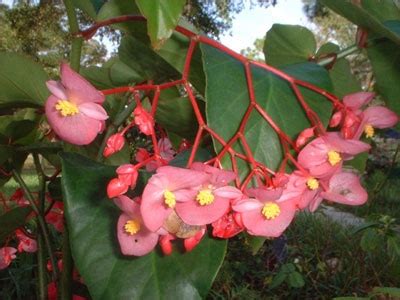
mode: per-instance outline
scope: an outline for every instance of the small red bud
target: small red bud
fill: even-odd
[[[199,243],[203,237],[205,233],[206,230],[204,226],[203,228],[196,233],[195,236],[188,238],[184,239],[184,246],[186,251],[189,252],[193,250]]]
[[[305,144],[306,144],[309,139],[314,136],[314,127],[310,128],[307,128],[302,131],[299,135],[296,141],[296,147],[300,148],[301,147]]]
[[[114,178],[108,183],[107,190],[107,194],[109,198],[113,198],[123,194],[126,193],[129,187],[130,186],[126,184],[118,178]]]
[[[174,240],[175,238],[176,237],[170,234],[166,234],[166,235],[161,236],[159,242],[160,245],[163,253],[165,254],[163,255],[169,255],[171,254],[173,250],[171,240]]]
[[[118,179],[124,184],[130,186],[133,188],[135,187],[138,176],[138,172],[134,165],[130,164],[124,164],[117,168],[116,172],[118,175]]]
[[[341,122],[343,117],[343,115],[342,111],[338,111],[334,113],[330,120],[329,125],[330,127],[334,127],[338,126]]]
[[[108,157],[113,154],[121,150],[123,147],[125,143],[125,141],[124,136],[118,133],[113,135],[108,138],[106,146],[103,152],[104,157]]]

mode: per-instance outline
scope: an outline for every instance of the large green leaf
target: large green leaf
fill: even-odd
[[[148,34],[152,43],[153,47],[157,49],[161,47],[165,40],[169,38],[177,25],[185,4],[187,2],[184,0],[168,0],[170,1],[156,0],[151,1],[145,0],[136,0],[136,3],[139,8],[141,12],[147,19],[147,26]]]
[[[107,0],[72,0],[73,3],[75,7],[76,7],[87,13],[91,18],[95,19],[97,14],[106,1]]]
[[[330,8],[337,13],[343,16],[352,22],[362,27],[370,30],[375,33],[388,38],[400,46],[400,35],[392,30],[387,26],[381,22],[382,13],[380,12],[383,7],[387,10],[387,0],[383,1],[386,5],[382,6],[382,1],[367,1],[364,8],[364,0],[363,2],[363,6],[358,6],[355,2],[346,0],[321,0],[321,2]],[[392,9],[398,10],[394,4]]]
[[[9,107],[39,107],[43,105],[49,94],[45,84],[47,79],[47,75],[41,66],[27,57],[13,53],[0,52],[0,108]]]
[[[62,180],[66,210],[66,215],[72,247],[72,253],[79,271],[88,287],[93,299],[198,299],[205,297],[220,266],[226,250],[226,242],[205,237],[203,241],[190,253],[181,253],[177,250],[170,256],[162,256],[158,250],[142,257],[127,257],[120,254],[115,228],[120,210],[106,197],[105,187],[110,178],[115,177],[115,169],[89,160],[80,156],[68,153],[63,155],[63,175]]]
[[[399,97],[400,93],[400,46],[388,40],[379,43],[367,49],[369,58],[371,62],[374,74],[376,78],[376,89],[385,99],[389,107],[398,114],[400,114],[400,101]]]
[[[266,62],[273,66],[279,66],[292,64],[307,61],[314,56],[316,49],[316,42],[313,34],[311,31],[304,27],[296,25],[292,25],[274,24],[270,30],[267,33],[264,44],[264,51]]]
[[[207,45],[202,45],[204,63],[207,82],[206,93],[206,110],[208,123],[213,130],[226,140],[230,139],[236,132],[249,104],[249,95],[244,66],[241,62],[219,50]],[[252,66],[251,69],[256,100],[282,130],[290,137],[294,139],[304,128],[311,126],[288,83],[260,67]],[[282,158],[282,152],[280,140],[272,127],[254,110],[245,128],[244,135],[256,159],[272,169],[276,169]],[[306,63],[286,67],[285,71],[304,80],[329,90],[332,88],[327,71],[323,68],[313,63]],[[300,90],[304,93],[304,97],[310,106],[318,115],[326,125],[332,110],[332,105],[322,96],[310,91],[301,88]],[[241,176],[245,175],[247,169],[240,164]],[[218,142],[214,141],[217,152],[221,147]],[[236,145],[236,150],[242,152],[240,145]],[[225,166],[230,168],[230,163]]]
[[[22,226],[26,223],[26,219],[30,213],[32,208],[28,207],[17,207],[7,212],[0,216],[0,244],[2,244],[5,239],[17,229]]]

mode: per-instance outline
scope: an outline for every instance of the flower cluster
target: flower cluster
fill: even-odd
[[[348,95],[341,101],[334,102],[335,111],[329,123],[331,130],[327,131],[317,122],[314,127],[302,130],[295,143],[297,156],[293,157],[289,150],[285,148],[285,158],[291,165],[293,172],[287,173],[286,164],[277,171],[269,171],[269,176],[260,171],[264,178],[256,184],[247,180],[240,182],[237,172],[222,169],[219,158],[206,163],[194,162],[193,150],[186,169],[168,165],[176,153],[165,134],[160,137],[155,129],[155,105],[149,113],[142,105],[138,95],[134,93],[136,105],[131,122],[120,131],[108,138],[103,154],[106,158],[121,150],[125,144],[125,135],[128,129],[135,126],[153,141],[153,149],[138,148],[135,156],[136,164],[124,164],[117,168],[115,177],[108,183],[107,194],[122,211],[117,224],[117,233],[122,253],[126,255],[141,256],[151,252],[158,243],[165,254],[172,252],[172,240],[183,239],[185,250],[190,251],[199,243],[207,230],[207,226],[212,227],[213,237],[229,238],[243,231],[253,235],[271,238],[280,236],[293,220],[297,211],[302,210],[315,211],[323,200],[350,205],[359,205],[366,202],[368,195],[361,185],[359,176],[355,171],[344,166],[345,162],[370,149],[370,144],[359,140],[364,132],[367,138],[373,137],[376,128],[385,128],[393,126],[398,122],[398,116],[384,106],[367,106],[375,94],[363,92]],[[46,112],[50,123],[60,138],[75,144],[89,144],[103,128],[107,115],[101,105],[105,98],[65,64],[61,67],[61,83],[51,81],[47,84],[52,93],[46,105]],[[135,188],[141,167],[154,173],[148,181],[140,197],[128,198],[129,190]],[[78,137],[71,129],[86,133]],[[253,164],[253,173],[263,166]],[[186,141],[177,151],[187,148]],[[80,126],[74,119],[80,118]]]

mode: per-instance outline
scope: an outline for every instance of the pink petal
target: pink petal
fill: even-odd
[[[259,200],[252,198],[245,198],[247,199],[242,199],[234,202],[232,206],[232,209],[237,212],[246,212],[254,210],[262,210],[260,209],[264,206],[263,205]]]
[[[242,220],[244,225],[250,234],[259,236],[272,237],[277,237],[281,235],[291,222],[293,220],[296,210],[294,202],[290,201],[286,201],[284,202],[277,203],[280,208],[280,215],[275,218],[271,220],[267,220],[262,214],[260,209],[255,210],[242,213]]]
[[[198,171],[181,168],[174,167],[170,166],[164,166],[157,169],[157,174],[159,174],[167,177],[169,182],[168,188],[172,191],[172,190],[176,190],[190,188],[199,186],[207,182],[210,176],[204,172],[200,172]]]
[[[243,196],[243,193],[238,189],[232,186],[224,186],[214,190],[213,193],[216,196],[226,198],[233,200],[240,198]]]
[[[398,121],[398,117],[397,114],[385,107],[381,106],[373,106],[375,107],[370,107],[365,110],[363,114],[364,118],[366,124],[369,124],[376,128],[380,128],[380,129],[392,127],[396,125]]]
[[[212,204],[202,206],[196,201],[178,202],[175,209],[178,215],[186,224],[193,225],[204,225],[212,223],[220,218],[228,211],[230,203],[229,199],[220,197],[214,195],[214,200]]]
[[[217,187],[226,185],[230,182],[234,180],[236,178],[236,174],[234,172],[230,171],[222,170],[218,168],[210,166],[200,162],[196,162],[192,164],[191,169],[199,171],[204,172],[211,175],[211,179],[210,180],[211,184],[212,184]]]
[[[49,81],[47,81],[46,84],[47,87],[54,96],[61,100],[67,100],[68,98],[65,89],[61,83],[57,81],[51,80]]]
[[[272,189],[262,188],[253,188],[246,190],[246,192],[250,197],[252,197],[256,198],[262,202],[267,201],[275,200],[279,198],[284,190],[281,188]]]
[[[361,108],[364,105],[368,103],[374,98],[375,94],[370,92],[359,92],[357,93],[349,94],[343,98],[343,102],[345,105],[353,110],[357,110]]]
[[[96,103],[91,102],[87,102],[79,105],[79,111],[83,114],[90,118],[97,120],[104,120],[108,119],[108,117],[107,113],[104,108],[100,105]]]
[[[332,148],[332,150],[335,150],[342,153],[353,155],[368,151],[369,150],[371,146],[368,144],[357,140],[349,139],[343,139],[338,132],[332,132],[325,134],[323,138]]]
[[[104,103],[105,96],[88,82],[86,79],[71,69],[69,65],[65,63],[61,63],[61,80],[63,85],[68,92],[68,97],[75,103],[80,104],[86,102]]]
[[[156,174],[151,177],[148,182],[142,194],[141,213],[144,223],[149,230],[154,232],[158,230],[163,224],[165,220],[168,216],[171,213],[172,209],[166,206],[164,202],[164,193],[166,189],[173,191],[168,188],[168,178],[163,175],[165,174]]]
[[[121,249],[121,252],[125,255],[143,256],[152,251],[157,244],[158,240],[158,234],[151,232],[141,224],[141,227],[138,233],[131,235],[125,232],[124,227],[128,220],[132,220],[132,217],[124,213],[119,217],[117,227],[117,234]]]
[[[339,203],[350,205],[359,205],[363,204],[367,201],[368,195],[364,188],[361,186],[360,181],[358,176],[352,173],[346,172],[336,173],[330,180],[329,183],[329,191],[321,193],[321,196],[327,200]]]
[[[45,105],[45,109],[47,118],[50,125],[57,135],[63,140],[76,145],[86,145],[91,143],[96,137],[99,131],[99,126],[101,121],[96,120],[79,113],[72,116],[63,117],[60,113],[55,107],[57,103],[58,99],[54,96],[50,96],[47,101]]]
[[[140,215],[140,207],[138,203],[128,197],[124,195],[121,195],[114,199],[114,203],[125,213],[133,217],[136,216]]]

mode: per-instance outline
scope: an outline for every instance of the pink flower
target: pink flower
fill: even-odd
[[[194,189],[195,193],[192,197],[188,197],[184,200],[177,203],[176,208],[177,215],[187,224],[192,225],[206,225],[214,222],[223,216],[228,210],[230,206],[230,202],[241,197],[242,193],[240,190],[232,186],[226,185],[237,177],[234,172],[223,170],[206,165],[202,163],[194,163],[191,168],[193,169],[210,175],[209,179],[201,186]]]
[[[152,251],[157,244],[159,238],[159,234],[149,231],[144,224],[140,212],[140,205],[137,203],[138,199],[134,201],[127,197],[122,195],[113,201],[123,212],[118,220],[117,229],[118,240],[121,248],[121,252],[125,255],[143,256]]]
[[[312,177],[322,178],[331,175],[340,169],[344,160],[350,159],[355,155],[369,150],[371,145],[355,140],[347,140],[340,137],[339,133],[335,132],[329,132],[324,135],[314,140],[303,148],[298,155],[298,160],[299,164],[308,170]]]
[[[157,169],[157,173],[150,178],[143,192],[142,198],[141,209],[143,220],[147,228],[154,232],[158,230],[163,224],[166,219],[176,207],[179,202],[190,200],[197,195],[194,188],[202,186],[208,179],[209,175],[204,172],[169,166],[164,166]]]
[[[37,244],[36,240],[32,239],[27,236],[19,229],[18,228],[15,232],[16,236],[17,237],[19,241],[18,248],[18,252],[23,252],[23,251],[31,253],[33,253],[37,251]]]
[[[4,248],[0,248],[0,270],[7,268],[11,263],[12,260],[16,258],[15,252],[16,253],[17,251],[18,250],[12,247],[2,247]]]
[[[45,107],[46,114],[49,124],[61,139],[73,144],[80,145],[86,145],[90,143],[94,140],[98,133],[104,129],[105,121],[108,117],[106,112],[101,105],[105,98],[103,94],[97,90],[87,81],[81,76],[70,68],[68,64],[61,63],[61,82],[53,81],[46,82],[48,88],[52,94],[47,100]]]
[[[46,222],[53,225],[55,229],[59,232],[63,232],[64,228],[64,220],[63,216],[64,212],[64,207],[63,202],[59,201],[56,201],[50,211],[45,217]]]
[[[315,178],[308,174],[305,174],[299,171],[296,171],[289,175],[289,180],[287,184],[283,190],[282,189],[282,194],[279,198],[278,202],[290,201],[294,201],[296,205],[299,209],[304,209],[308,207],[312,202],[319,201],[322,188],[319,180]]]
[[[139,104],[138,105],[133,112],[134,114],[134,120],[135,124],[139,127],[140,131],[146,135],[151,135],[154,131],[154,120],[152,116]]]
[[[368,195],[364,188],[361,186],[359,178],[357,175],[349,172],[341,172],[333,175],[329,182],[329,189],[321,193],[321,195],[324,199],[335,202],[350,205],[362,205],[367,201]]]
[[[293,220],[296,210],[296,205],[295,201],[286,201],[278,202],[282,190],[256,188],[247,190],[247,195],[252,198],[246,198],[235,201],[232,207],[234,211],[241,213],[243,223],[249,234],[253,235],[269,237],[279,237],[291,222]]]
[[[103,152],[103,156],[106,157],[108,157],[115,153],[120,151],[123,147],[125,143],[125,140],[123,135],[119,133],[112,135],[108,138],[106,146]]]

